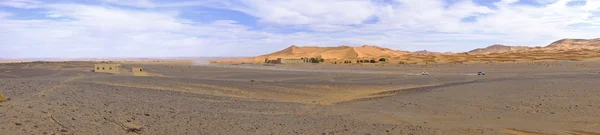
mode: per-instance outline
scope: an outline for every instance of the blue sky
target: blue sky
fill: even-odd
[[[167,57],[190,56],[254,56],[280,50],[292,45],[305,46],[376,45],[393,49],[412,51],[423,50],[446,52],[450,51],[455,52],[465,51],[494,44],[542,46],[563,38],[600,38],[600,1],[593,0],[350,0],[0,0],[0,58],[34,58],[57,57],[69,58],[92,57]]]

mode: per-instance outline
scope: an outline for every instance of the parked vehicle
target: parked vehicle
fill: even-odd
[[[477,74],[481,76],[482,75],[487,75],[483,72],[478,72]]]

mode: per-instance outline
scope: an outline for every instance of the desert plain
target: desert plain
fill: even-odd
[[[600,134],[600,61],[582,61],[491,62],[487,63],[459,64],[295,64],[268,66],[259,64],[209,65],[127,63],[121,69],[122,74],[92,73],[94,62],[44,62],[6,63],[0,64],[0,91],[9,101],[0,102],[0,131],[6,135],[45,134],[256,134],[324,134],[416,134],[450,135],[457,134],[508,134],[523,135],[554,134],[595,135]],[[142,74],[131,71],[132,67],[142,68],[146,71]],[[476,72],[485,72],[486,76],[478,76]],[[426,71],[431,75],[420,75]]]

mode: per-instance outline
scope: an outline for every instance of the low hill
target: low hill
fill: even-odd
[[[505,45],[495,44],[496,45],[492,45],[485,48],[478,48],[470,51],[467,53],[484,53],[497,52],[502,51],[519,50],[523,50],[530,49],[533,47],[521,46],[509,46]]]
[[[411,53],[422,54],[442,54],[439,52],[434,52],[426,50],[423,50],[419,51],[415,51]]]
[[[545,47],[548,48],[589,48],[593,48],[600,47],[600,38],[595,38],[597,39],[564,39],[556,41]]]

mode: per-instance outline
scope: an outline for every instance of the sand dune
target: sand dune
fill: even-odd
[[[335,47],[318,47],[314,46],[300,47],[293,45],[283,50],[269,54],[260,56],[257,57],[264,58],[278,58],[293,59],[306,58],[319,57],[325,59],[348,59],[365,58],[388,57],[397,57],[406,54],[406,52],[373,46],[365,45],[358,47],[343,46]]]
[[[550,44],[545,48],[595,48],[600,47],[600,38],[595,38],[597,39],[565,39],[559,40]]]
[[[326,63],[338,63],[344,60],[348,60],[352,61],[384,58],[388,59],[387,63],[429,64],[427,63],[469,63],[492,62],[505,62],[555,60],[587,60],[600,58],[600,38],[595,39],[564,39],[554,42],[547,46],[543,47],[509,46],[496,44],[485,48],[479,48],[468,52],[460,53],[441,53],[426,51],[421,51],[411,52],[366,45],[355,47],[348,46],[330,47],[305,46],[301,47],[293,45],[283,50],[268,54],[250,58],[240,59],[220,60],[212,62],[225,63],[262,63],[267,59],[275,59],[279,58],[288,59],[313,58],[324,58]]]

